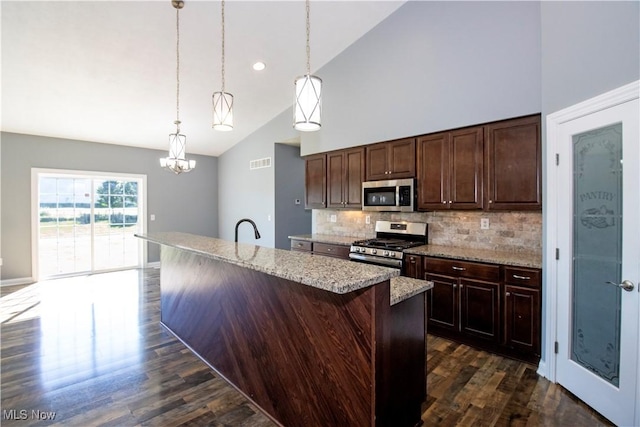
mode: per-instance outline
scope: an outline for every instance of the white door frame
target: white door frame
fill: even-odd
[[[640,98],[640,80],[638,80],[606,93],[553,113],[546,117],[547,134],[546,149],[546,179],[545,190],[547,197],[545,202],[546,218],[544,225],[545,250],[543,275],[546,286],[544,299],[546,311],[545,320],[546,328],[545,339],[545,360],[540,366],[539,373],[555,383],[556,379],[556,363],[555,344],[557,337],[558,297],[556,248],[558,248],[558,231],[556,222],[559,192],[557,191],[558,171],[555,166],[560,140],[560,126],[569,121]],[[640,409],[636,409],[635,424],[640,426]],[[640,369],[638,369],[637,394],[640,397]],[[640,345],[638,351],[640,355]]]

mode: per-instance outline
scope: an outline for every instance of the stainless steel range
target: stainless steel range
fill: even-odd
[[[398,268],[402,268],[403,262],[403,251],[409,248],[427,244],[428,238],[428,227],[426,223],[422,223],[383,221],[376,221],[375,232],[376,230],[376,237],[371,239],[361,240],[353,242],[350,251],[349,258],[353,260],[357,261]]]

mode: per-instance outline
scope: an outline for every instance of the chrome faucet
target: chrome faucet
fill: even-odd
[[[253,226],[255,237],[255,239],[259,239],[262,237],[261,236],[254,221],[250,219],[246,218],[245,218],[238,221],[235,226],[235,241],[237,244],[238,240],[238,228],[240,224],[244,222],[248,222]]]

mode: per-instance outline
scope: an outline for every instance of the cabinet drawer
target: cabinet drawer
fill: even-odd
[[[320,243],[314,243],[313,248],[313,252],[317,254],[331,256],[348,259],[349,255],[350,247],[346,246],[337,245]]]
[[[311,251],[312,249],[312,242],[308,241],[298,240],[291,240],[291,250],[302,251]]]
[[[496,282],[500,282],[500,267],[497,265],[485,264],[470,262],[435,258],[425,257],[425,272],[441,274],[454,277],[463,277]]]
[[[535,288],[540,288],[541,282],[540,278],[541,272],[537,269],[531,269],[515,267],[504,267],[504,279],[505,283],[511,284],[519,286],[525,286]]]

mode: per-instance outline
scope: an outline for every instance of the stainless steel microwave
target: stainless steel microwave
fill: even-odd
[[[362,211],[380,211],[403,212],[409,212],[414,211],[415,203],[415,184],[414,179],[400,179],[398,180],[388,180],[363,182],[362,187],[362,198],[363,202]]]

